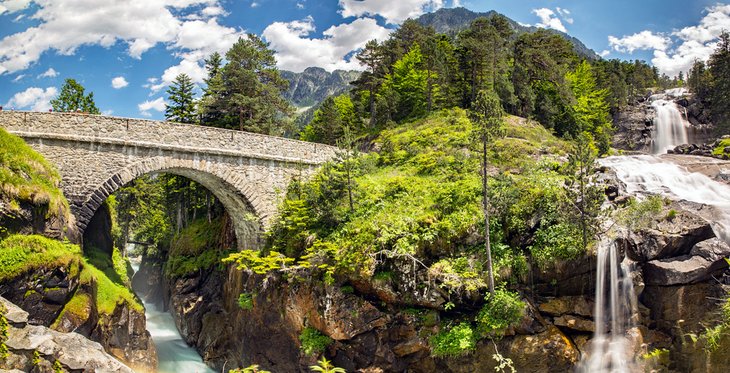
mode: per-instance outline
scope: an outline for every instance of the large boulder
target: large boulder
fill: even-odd
[[[655,260],[645,263],[643,267],[644,273],[644,280],[647,285],[669,285],[690,284],[700,282],[708,279],[712,274],[729,267],[725,259],[730,255],[730,247],[724,241],[714,238],[696,244],[691,250],[690,254],[672,258]]]
[[[720,313],[717,311],[727,297],[727,291],[724,286],[715,282],[708,282],[688,285],[662,286],[652,285],[645,288],[640,300],[650,311],[650,317],[651,323],[649,327],[674,336],[679,336],[685,333],[697,333],[705,330],[705,325],[716,323]]]
[[[92,341],[77,333],[65,333],[56,331],[43,326],[28,325],[28,313],[0,296],[0,304],[7,310],[4,316],[9,323],[7,339],[5,343],[9,350],[8,356],[0,362],[0,370],[36,371],[41,372],[54,371],[53,365],[57,363],[66,371],[87,372],[133,373],[132,369],[126,366],[104,351],[103,347],[98,343]],[[37,351],[37,357],[33,356]]]

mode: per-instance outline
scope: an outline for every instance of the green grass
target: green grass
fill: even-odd
[[[77,245],[65,243],[37,235],[11,235],[0,242],[0,281],[6,281],[30,271],[39,268],[67,267],[74,262],[78,262],[81,258],[81,251]]]
[[[69,267],[69,277],[79,275],[81,284],[90,284],[95,283],[97,287],[97,296],[96,301],[99,312],[111,315],[119,302],[126,302],[134,309],[142,312],[143,308],[131,291],[121,282],[116,282],[102,270],[96,268],[89,259],[83,257],[80,249],[77,245],[61,242],[37,235],[20,235],[16,234],[8,237],[0,242],[0,281],[6,281],[31,271],[41,268]],[[81,303],[81,299],[71,305],[73,311],[79,310],[73,308]]]
[[[11,134],[0,127],[0,193],[10,200],[18,200],[32,203],[36,205],[49,205],[48,215],[57,216],[69,216],[69,204],[58,187],[61,179],[57,171],[38,153],[29,146],[20,138]]]

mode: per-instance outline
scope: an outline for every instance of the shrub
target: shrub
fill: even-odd
[[[487,302],[482,308],[476,318],[480,333],[494,335],[492,334],[503,333],[506,329],[520,321],[524,315],[524,311],[526,304],[520,298],[518,293],[509,291],[502,289],[496,289],[494,294],[486,297]]]
[[[238,301],[237,301],[240,308],[244,310],[252,310],[254,306],[253,299],[253,295],[250,293],[241,293],[239,296]]]
[[[311,327],[305,327],[302,331],[299,337],[301,344],[301,349],[305,355],[312,355],[322,353],[333,341],[329,336],[324,335],[316,329]]]
[[[462,322],[449,330],[440,332],[432,337],[429,341],[431,346],[432,355],[436,357],[457,357],[474,350],[476,346],[476,339],[471,326],[467,322]]]

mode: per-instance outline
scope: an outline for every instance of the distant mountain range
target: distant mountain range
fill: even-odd
[[[316,105],[323,101],[326,97],[333,95],[337,95],[346,91],[350,88],[350,82],[358,78],[360,73],[356,71],[352,71],[336,70],[331,73],[319,67],[309,67],[300,73],[296,73],[288,71],[281,71],[282,76],[289,81],[290,85],[289,89],[285,92],[284,97],[298,107],[302,108]]]
[[[426,26],[432,26],[437,33],[455,34],[469,26],[472,21],[480,17],[484,17],[489,18],[500,13],[493,10],[486,12],[475,12],[462,7],[457,8],[444,8],[440,9],[435,12],[422,15],[415,20]],[[572,43],[577,53],[582,56],[593,59],[600,59],[601,57],[594,51],[586,46],[578,39],[560,31],[549,29],[547,30],[562,36]],[[513,28],[518,34],[537,31],[540,28],[533,26],[524,26],[513,20],[508,17],[506,17]]]

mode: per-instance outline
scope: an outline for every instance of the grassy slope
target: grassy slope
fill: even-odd
[[[62,214],[67,216],[69,212],[68,203],[62,193],[58,188],[60,177],[56,170],[40,155],[36,152],[21,139],[0,128],[0,193],[12,201],[16,200],[30,202],[37,205],[49,204],[49,214],[54,215]]]

